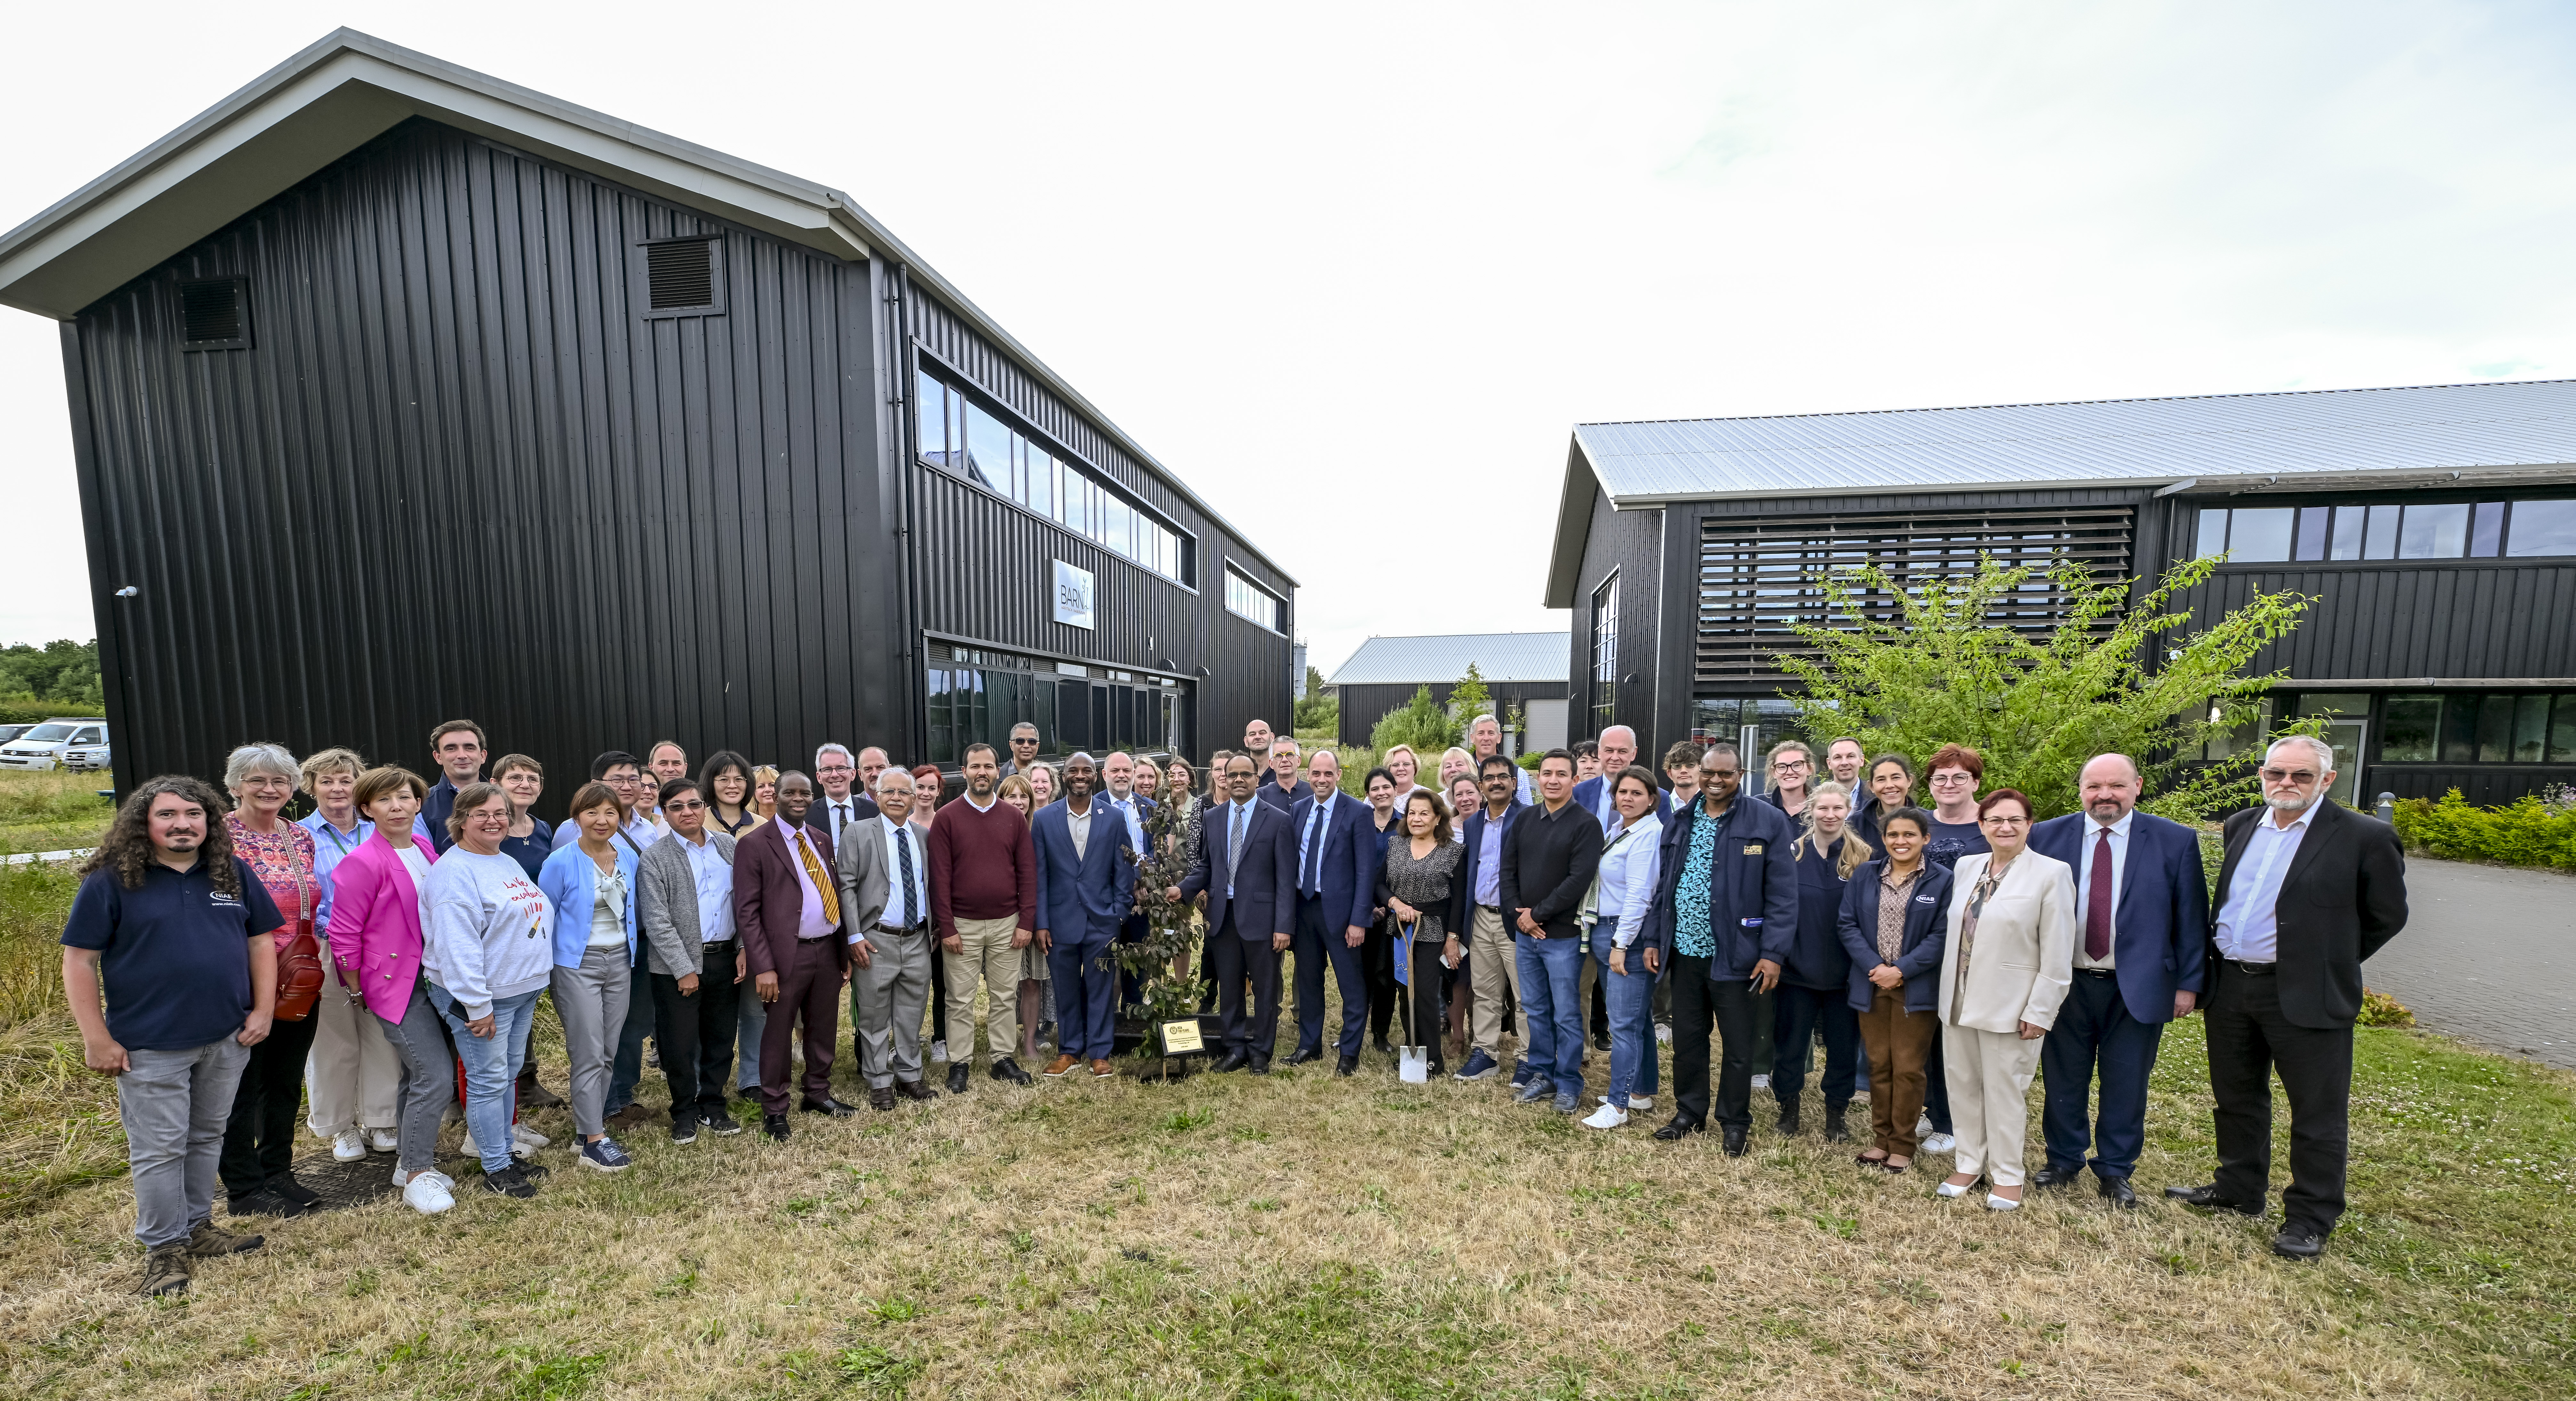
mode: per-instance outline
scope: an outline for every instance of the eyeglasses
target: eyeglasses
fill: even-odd
[[[2277,783],[2287,781],[2300,786],[2305,786],[2317,781],[2318,775],[2314,772],[2306,769],[2288,770],[2266,766],[2259,771],[2261,776],[2266,782]]]
[[[1788,772],[1806,769],[1811,766],[1805,760],[1784,760],[1773,763],[1770,767],[1775,772]]]
[[[1934,774],[1929,781],[1936,786],[1954,786],[1960,784],[1971,784],[1976,781],[1975,775],[1959,772]]]
[[[2025,816],[1990,815],[1980,820],[1986,825],[1997,827],[2015,827],[2027,825],[2030,819]]]
[[[682,813],[702,810],[707,805],[701,800],[679,800],[663,804],[663,810],[667,813]]]

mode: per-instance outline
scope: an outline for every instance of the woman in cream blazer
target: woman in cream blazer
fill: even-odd
[[[1936,1190],[1944,1197],[1964,1196],[1983,1178],[1992,1184],[1986,1205],[1993,1210],[2016,1210],[2021,1205],[2028,1090],[2046,1034],[2069,990],[2076,921],[2074,880],[2069,865],[2027,849],[2032,812],[2024,794],[2001,788],[1980,803],[1979,822],[1990,851],[1960,858],[1956,865],[1940,976],[1939,1011],[1944,1062],[1957,1142],[1953,1174]]]

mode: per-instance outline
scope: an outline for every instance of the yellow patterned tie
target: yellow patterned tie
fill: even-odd
[[[800,828],[796,833],[796,844],[806,875],[819,893],[822,904],[822,911],[828,924],[837,927],[841,921],[835,885],[826,875],[805,833]]]

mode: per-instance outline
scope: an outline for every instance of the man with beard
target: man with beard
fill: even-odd
[[[1034,939],[1037,914],[1036,860],[1027,819],[998,800],[999,769],[992,746],[979,743],[966,748],[963,764],[965,788],[962,799],[937,809],[929,832],[930,906],[945,963],[951,1041],[947,1088],[953,1094],[968,1090],[974,1052],[975,1003],[979,977],[987,990],[986,1035],[992,1079],[1026,1085],[1032,1076],[1013,1059],[1019,1039],[1016,1002],[1021,953]]]

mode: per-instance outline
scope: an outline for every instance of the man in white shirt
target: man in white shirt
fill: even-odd
[[[734,838],[706,827],[707,802],[694,780],[682,779],[664,786],[660,796],[672,830],[647,851],[639,866],[637,908],[664,1070],[671,1089],[671,1142],[692,1143],[700,1126],[721,1137],[738,1133],[741,1127],[726,1111],[726,1085],[733,1067],[735,1035],[746,960],[736,933],[732,873]]]
[[[852,944],[866,944],[870,957],[852,979],[851,996],[861,1074],[868,1082],[870,1107],[882,1111],[894,1109],[897,1095],[920,1101],[936,1099],[939,1093],[923,1083],[920,1032],[931,988],[932,920],[929,853],[921,834],[908,822],[917,794],[912,775],[898,768],[881,770],[875,792],[879,815],[856,823],[838,849],[838,879]]]
[[[817,801],[814,818],[839,843],[844,828],[854,822],[879,815],[878,805],[866,795],[863,785],[873,779],[862,779],[858,762],[847,747],[835,742],[820,746],[815,754],[816,778],[823,795]],[[883,768],[882,750],[870,750],[878,755],[878,769]]]

